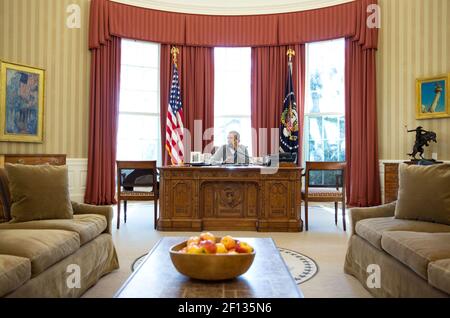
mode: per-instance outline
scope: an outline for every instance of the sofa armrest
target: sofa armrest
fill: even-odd
[[[388,204],[378,206],[374,207],[362,208],[351,208],[349,212],[351,222],[352,234],[355,234],[356,223],[361,220],[371,218],[391,217],[394,216],[395,212],[396,201]]]
[[[76,214],[97,214],[105,216],[105,217],[107,221],[107,227],[105,231],[107,233],[111,234],[112,224],[113,212],[113,208],[110,206],[98,206],[86,204],[84,204],[72,201],[72,207],[75,215]]]

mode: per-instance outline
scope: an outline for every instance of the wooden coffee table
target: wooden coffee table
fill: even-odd
[[[303,298],[303,295],[289,271],[272,239],[268,238],[241,238],[255,248],[256,254],[253,264],[245,274],[231,280],[216,282],[210,282],[191,279],[179,273],[172,264],[169,253],[170,247],[187,239],[183,237],[164,237],[153,248],[139,267],[129,278],[116,294],[116,298]]]

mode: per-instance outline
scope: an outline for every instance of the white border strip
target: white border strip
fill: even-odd
[[[68,167],[69,179],[69,191],[71,200],[78,202],[84,202],[84,196],[86,187],[87,169],[87,162],[88,162],[87,158],[76,159],[74,158],[69,158],[65,160]]]
[[[192,14],[215,15],[256,15],[295,12],[321,8],[352,2],[355,0],[263,0],[229,0],[225,1],[221,0],[195,0],[191,1],[179,0],[112,0],[116,2],[141,7],[164,11]]]

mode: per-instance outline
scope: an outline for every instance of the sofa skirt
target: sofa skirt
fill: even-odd
[[[385,252],[379,250],[363,239],[356,235],[354,235],[350,238],[344,268],[345,273],[349,274],[357,278],[366,289],[375,297],[394,298],[431,298],[450,297],[447,294],[433,287],[407,267]],[[380,288],[368,288],[367,280],[373,272],[368,273],[367,270],[370,264],[378,265],[380,269]]]
[[[115,248],[110,234],[105,233],[80,247],[76,252],[55,264],[14,291],[5,297],[24,298],[72,298],[79,297],[99,280],[102,276],[111,272],[119,268],[119,264]]]

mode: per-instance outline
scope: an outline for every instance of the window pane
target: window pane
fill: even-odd
[[[324,124],[324,139],[326,139],[332,142],[336,142],[339,138],[340,134],[339,132],[338,121],[338,117],[331,117],[327,116],[323,118]]]
[[[307,159],[309,161],[324,161],[324,156],[323,145],[321,141],[315,140],[310,140],[309,143],[309,155]]]
[[[220,116],[232,116],[236,115],[245,116],[250,116],[251,108],[250,104],[251,92],[251,48],[215,48],[215,115]]]
[[[121,71],[121,86],[119,110],[119,122],[117,142],[117,160],[158,160],[158,164],[161,165],[161,151],[159,97],[159,45],[154,43],[129,40],[122,40]]]
[[[160,127],[159,125],[160,121],[159,116],[131,115],[124,114],[120,114],[119,117],[118,143],[117,158],[121,160],[155,160],[159,158],[160,140],[159,136]]]
[[[146,67],[159,68],[159,46],[153,43],[124,39],[122,41],[121,54],[122,64],[126,65],[130,65],[142,67]]]
[[[120,112],[130,112],[153,113],[160,113],[159,95],[157,91],[133,91],[122,89],[120,97]]]
[[[304,161],[345,161],[345,85],[344,81],[345,71],[345,39],[337,39],[339,40],[316,42],[307,44],[306,76],[307,80],[305,101],[304,152]],[[319,175],[322,179],[321,183],[332,179],[334,175],[327,172],[317,172],[315,179],[319,183]]]
[[[339,161],[339,151],[338,144],[336,143],[331,142],[327,140],[325,140],[324,143],[324,161]]]
[[[306,88],[307,92],[306,105],[306,112],[311,113],[321,113],[326,112],[343,113],[345,108],[344,75],[345,77],[345,42],[343,39],[311,43],[307,45],[307,83]]]
[[[158,88],[159,78],[158,69],[154,68],[147,68],[138,66],[122,65],[121,72],[121,89],[127,90],[140,91],[156,91]]]
[[[215,107],[214,111],[215,115],[214,122],[214,142],[217,147],[226,143],[226,138],[229,131],[234,130],[238,131],[241,136],[241,144],[247,146],[251,154],[251,55],[251,48],[214,48],[215,60]]]
[[[322,138],[322,117],[310,117],[309,120],[309,140],[321,140]]]

